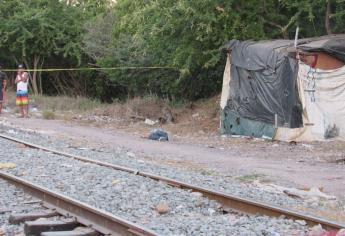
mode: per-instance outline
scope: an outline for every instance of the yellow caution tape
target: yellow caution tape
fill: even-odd
[[[158,69],[165,69],[178,70],[177,68],[173,67],[161,67],[157,66],[153,67],[133,67],[127,66],[129,67],[96,67],[76,68],[52,68],[32,69],[25,69],[25,71],[30,72],[47,72],[66,71],[83,71],[102,70],[127,70],[146,69],[153,69],[151,70]],[[8,72],[15,72],[19,69],[1,69],[1,71]]]

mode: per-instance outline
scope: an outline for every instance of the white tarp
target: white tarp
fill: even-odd
[[[228,99],[229,99],[230,93],[230,89],[231,71],[231,58],[228,54],[227,61],[224,73],[223,80],[222,92],[221,96],[221,100],[220,104],[222,110],[223,109],[226,107]]]
[[[306,141],[323,140],[335,136],[339,139],[345,140],[345,66],[338,69],[332,70],[311,69],[311,67],[300,62],[298,76],[298,88],[303,110],[303,121],[304,127],[295,129],[287,128],[278,128],[274,139],[285,141]],[[226,67],[224,72],[223,85],[221,99],[221,109],[224,109],[227,104],[230,94],[231,66],[231,57],[228,55]]]
[[[312,69],[307,65],[300,63],[299,68],[298,77],[299,93],[303,108],[303,118],[304,128],[294,129],[279,128],[274,139],[289,141],[291,140],[302,141],[323,140],[327,138],[336,137],[345,140],[345,66],[334,70],[328,70]]]

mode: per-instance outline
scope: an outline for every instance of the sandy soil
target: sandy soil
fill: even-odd
[[[213,132],[207,132],[203,131],[186,135],[172,135],[172,141],[167,143],[151,141],[141,137],[152,128],[140,123],[119,129],[107,124],[99,127],[72,122],[53,120],[46,120],[34,118],[28,119],[19,119],[9,114],[4,114],[0,120],[17,127],[43,132],[58,138],[70,138],[80,145],[110,147],[122,147],[143,158],[147,158],[156,162],[187,168],[205,171],[215,171],[232,176],[260,176],[266,180],[281,185],[299,188],[322,187],[324,192],[341,197],[345,197],[345,162],[338,161],[345,157],[345,144],[341,142],[313,143],[300,143],[294,144],[264,141],[260,140],[222,137]]]

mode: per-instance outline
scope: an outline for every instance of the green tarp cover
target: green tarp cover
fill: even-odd
[[[236,113],[228,109],[222,110],[221,119],[221,134],[250,136],[259,138],[272,139],[274,138],[276,132],[276,128],[272,125],[258,121],[251,120],[241,117]]]

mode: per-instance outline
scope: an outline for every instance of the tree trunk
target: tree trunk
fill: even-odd
[[[29,75],[29,90],[33,92],[33,94],[36,94],[37,89],[35,81],[34,82],[33,78],[30,73],[28,73]],[[30,70],[31,67],[28,65],[30,65],[28,61],[24,58],[24,62],[25,66],[26,69]]]
[[[41,60],[40,56],[36,55],[34,55],[33,62],[33,71],[32,75],[33,76],[29,76],[31,84],[32,92],[33,94],[38,95],[42,94],[43,92],[41,78],[40,74],[42,73],[36,70],[42,68],[42,64],[40,64],[40,60]],[[29,69],[29,65],[27,61],[25,61],[25,63],[28,69]],[[30,75],[30,73],[28,74]]]
[[[38,85],[39,91],[42,96],[43,93],[42,78],[41,74],[42,76],[42,72],[40,70],[38,73],[38,78],[37,76],[38,80]],[[43,58],[40,64],[39,68],[42,69],[43,67],[44,62],[44,58]]]
[[[331,9],[331,0],[326,0],[327,2],[326,14],[325,19],[325,28],[328,35],[332,34],[331,23],[330,25]]]
[[[32,76],[32,82],[34,91],[33,91],[35,95],[38,95],[39,93],[38,85],[37,80],[37,71],[36,71],[38,63],[39,60],[37,56],[34,56],[33,67],[34,70]]]

